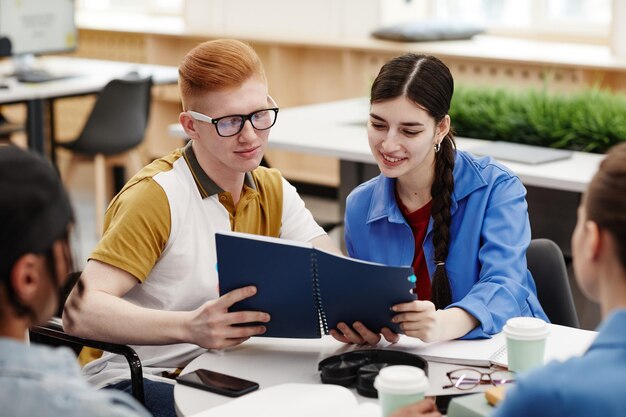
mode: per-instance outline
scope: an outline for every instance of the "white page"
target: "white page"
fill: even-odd
[[[251,239],[284,245],[289,245],[298,247],[302,247],[312,249],[313,245],[309,242],[304,242],[292,240],[284,239],[276,237],[267,236],[241,232],[229,231],[219,231],[215,233],[229,236],[233,236],[242,238]]]
[[[458,340],[430,343],[425,343],[418,339],[402,335],[399,343],[389,346],[389,348],[401,350],[416,354],[429,361],[448,363],[472,366],[482,366],[487,367],[491,365],[491,358],[505,343],[504,335],[501,332],[490,339]]]
[[[195,414],[190,417],[213,417],[236,416],[271,417],[309,417],[358,416],[361,410],[367,413],[363,416],[374,416],[370,407],[360,410],[356,397],[350,390],[342,386],[332,385],[288,383],[274,386],[259,390],[228,402],[222,405]]]

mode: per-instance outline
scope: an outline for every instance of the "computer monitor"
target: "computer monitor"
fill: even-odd
[[[77,45],[77,31],[74,16],[75,0],[0,0],[0,36],[8,38],[11,43],[12,55],[31,54],[35,55],[74,51]]]
[[[0,38],[3,38],[5,55],[7,50],[6,45],[7,39],[10,47],[10,53],[13,58],[16,74],[32,71],[33,55],[75,51],[77,44],[77,30],[74,17],[75,7],[75,0],[0,0]]]

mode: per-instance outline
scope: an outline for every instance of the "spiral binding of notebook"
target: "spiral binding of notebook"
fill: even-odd
[[[312,278],[313,294],[315,305],[316,310],[319,318],[319,336],[324,335],[329,333],[329,330],[326,315],[323,306],[319,281],[318,265],[317,258],[317,253],[311,253],[311,274]]]
[[[489,358],[490,362],[494,365],[505,367],[507,367],[507,353],[506,344],[504,344],[498,348]]]

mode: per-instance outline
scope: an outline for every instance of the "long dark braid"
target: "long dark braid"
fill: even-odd
[[[431,213],[433,220],[433,243],[435,251],[435,262],[436,266],[431,289],[431,299],[437,309],[444,308],[453,302],[450,285],[445,265],[448,254],[450,235],[450,227],[451,217],[450,210],[452,193],[454,188],[454,179],[452,174],[455,160],[455,144],[452,135],[448,134],[441,143],[441,147],[435,158],[435,176],[431,191],[432,200]]]
[[[371,95],[371,103],[380,102],[406,96],[428,112],[438,125],[448,113],[454,88],[453,78],[447,66],[436,57],[418,54],[405,54],[390,61],[383,66],[372,86]],[[453,300],[448,276],[445,265],[449,250],[451,217],[450,213],[451,199],[454,188],[453,172],[456,150],[452,129],[443,140],[435,158],[435,177],[431,190],[432,203],[431,212],[434,221],[433,234],[433,243],[435,250],[435,262],[436,266],[431,289],[431,298],[437,309],[446,308]]]

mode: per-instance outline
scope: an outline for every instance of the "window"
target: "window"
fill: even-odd
[[[493,33],[539,36],[546,35],[550,36],[561,35],[565,37],[592,38],[608,38],[611,21],[612,0],[382,0],[385,25],[423,18],[467,21],[480,24]]]
[[[85,11],[110,12],[136,13],[154,15],[182,15],[183,8],[185,0],[135,0],[131,1],[125,0],[78,0],[78,8]]]
[[[375,0],[370,0],[368,4],[375,3],[374,10],[381,12],[372,19],[374,26],[388,25],[422,19],[441,19],[456,21],[466,21],[482,25],[492,34],[521,36],[542,39],[585,41],[596,43],[607,41],[611,25],[612,3],[618,0]],[[80,10],[96,12],[106,12],[184,17],[185,4],[192,0],[76,0]],[[195,0],[195,3],[205,4],[204,9],[221,11],[224,7],[220,5],[231,0]],[[329,12],[337,14],[338,10],[342,10],[341,4],[352,5],[356,0],[338,0]],[[285,16],[278,18],[277,31],[285,31],[279,26],[294,24],[292,20]],[[246,7],[242,7],[241,20],[252,19],[246,12]],[[254,4],[259,0],[240,0],[238,4]],[[333,14],[330,20],[337,19]]]

